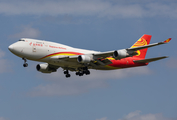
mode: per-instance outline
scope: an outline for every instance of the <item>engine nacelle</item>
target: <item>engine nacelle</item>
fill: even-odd
[[[44,63],[46,64],[38,64],[36,67],[37,71],[39,71],[43,73],[47,73],[56,72],[56,69],[50,68],[48,64],[49,63]]]
[[[113,56],[115,59],[120,59],[125,58],[129,56],[129,54],[128,54],[126,49],[124,49],[120,50],[114,51]]]
[[[93,57],[92,55],[82,55],[78,56],[77,62],[78,61],[80,63],[88,63],[92,61]]]

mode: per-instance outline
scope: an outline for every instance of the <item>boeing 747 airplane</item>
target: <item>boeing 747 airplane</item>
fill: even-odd
[[[153,58],[145,59],[146,53],[148,48],[159,45],[167,43],[172,39],[170,38],[162,42],[150,44],[149,44],[151,39],[151,35],[144,34],[133,46],[130,47],[130,48],[111,51],[103,52],[94,51],[75,48],[61,44],[47,41],[32,39],[27,38],[23,38],[8,47],[8,48],[11,52],[17,56],[23,58],[24,62],[23,66],[26,67],[28,66],[27,61],[28,60],[43,62],[45,63],[39,64],[36,67],[37,70],[43,73],[49,73],[56,72],[59,67],[63,68],[65,74],[67,78],[71,76],[68,71],[75,71],[77,76],[89,75],[90,73],[89,69],[104,70],[110,70],[126,68],[142,66],[144,66],[148,65],[148,63],[162,59],[167,58],[167,56]]]

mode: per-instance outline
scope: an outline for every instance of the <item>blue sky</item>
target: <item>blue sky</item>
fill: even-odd
[[[1,38],[0,49],[0,120],[59,120],[149,120],[177,120],[177,98],[176,94],[177,90],[177,82],[176,78],[177,66],[176,62],[177,60],[176,36],[177,28],[177,4],[176,0],[133,0],[100,0],[35,0],[0,0],[0,34]],[[169,58],[149,64],[147,67],[143,67],[110,71],[101,71],[91,70],[91,76],[75,77],[75,73],[71,73],[72,78],[66,79],[61,68],[58,72],[50,74],[43,74],[38,72],[35,67],[39,62],[28,61],[29,67],[23,69],[23,61],[19,58],[8,51],[8,46],[23,37],[33,38],[57,42],[79,48],[102,51],[116,50],[130,47],[134,42],[140,38],[144,34],[148,34],[152,35],[151,43],[163,41],[170,37],[173,40],[168,44],[151,48],[148,51],[146,58],[164,56],[169,56]]]

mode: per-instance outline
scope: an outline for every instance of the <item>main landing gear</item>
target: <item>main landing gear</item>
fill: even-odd
[[[72,75],[70,75],[68,70],[65,70],[64,73],[67,79],[68,78]]]
[[[89,75],[90,73],[90,72],[87,67],[84,67],[83,70],[81,70],[75,73],[77,74],[75,75],[82,76],[85,74],[85,75]]]
[[[83,67],[85,68],[80,68],[79,71],[78,70],[75,74],[78,76],[83,76],[85,73],[85,75],[89,75],[90,73],[90,72],[87,67]],[[64,73],[66,78],[68,78],[72,76],[70,75],[68,70],[65,70]]]
[[[28,64],[26,59],[24,58],[21,59],[25,61],[24,62],[23,67],[28,67]]]

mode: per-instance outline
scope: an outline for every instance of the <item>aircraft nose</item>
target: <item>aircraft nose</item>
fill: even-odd
[[[12,51],[14,47],[12,46],[14,45],[11,45],[7,48],[11,51]]]
[[[24,55],[23,54],[23,49],[22,45],[21,45],[17,42],[12,44],[8,47],[8,48],[10,52],[18,56]]]

